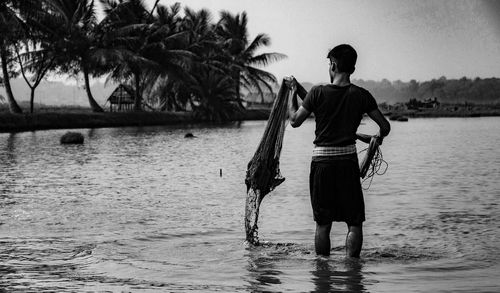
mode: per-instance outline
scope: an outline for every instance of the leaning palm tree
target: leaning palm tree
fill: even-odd
[[[18,42],[24,28],[23,22],[19,15],[19,10],[26,7],[22,5],[30,1],[0,0],[0,61],[2,69],[3,78],[2,79],[2,83],[5,87],[10,111],[13,113],[22,113],[22,111],[14,97],[10,83],[10,74],[12,71],[13,49],[13,45]]]
[[[24,9],[20,10],[20,15],[26,24],[24,30],[20,31],[20,41],[14,45],[15,53],[21,74],[30,89],[30,113],[34,112],[34,104],[35,90],[41,82],[48,71],[52,69],[57,55],[51,43],[47,41],[42,30],[39,30],[36,21],[44,12],[45,6],[44,2],[33,1],[29,9]]]
[[[55,61],[60,71],[66,73],[77,76],[81,73],[83,73],[86,91],[91,109],[95,112],[103,112],[102,108],[95,100],[91,92],[90,85],[90,76],[93,71],[93,66],[94,55],[100,50],[94,31],[97,24],[95,9],[95,5],[93,0],[45,0],[44,5],[45,11],[32,21],[43,33],[46,39],[45,43],[58,53],[58,57]]]
[[[270,63],[284,59],[286,55],[279,53],[264,53],[256,55],[257,50],[264,46],[270,45],[270,37],[265,34],[258,34],[251,42],[249,39],[247,25],[248,21],[246,12],[234,15],[226,11],[222,11],[220,15],[220,19],[217,25],[217,33],[223,46],[231,58],[229,65],[231,69],[231,75],[234,81],[237,100],[241,102],[241,86],[249,90],[256,89],[264,100],[264,93],[261,87],[266,87],[269,91],[273,92],[272,84],[277,82],[274,75],[257,67],[265,66]]]

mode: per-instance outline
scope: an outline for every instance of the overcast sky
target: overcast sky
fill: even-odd
[[[169,5],[177,2],[194,9],[208,8],[212,13],[215,22],[219,17],[219,11],[226,10],[236,13],[246,11],[248,16],[250,37],[254,37],[259,33],[267,33],[271,38],[272,44],[262,52],[279,52],[288,55],[287,59],[266,67],[271,72],[279,79],[287,75],[295,75],[299,81],[324,82],[328,81],[326,56],[327,52],[337,44],[350,43],[358,52],[358,61],[353,78],[379,80],[383,79],[408,81],[414,79],[421,81],[444,76],[451,78],[500,77],[500,1],[492,0],[447,0],[443,1],[417,0],[185,0],[179,1],[161,0],[161,4]],[[151,7],[154,0],[145,0]]]

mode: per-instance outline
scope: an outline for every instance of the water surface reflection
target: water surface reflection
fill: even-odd
[[[315,286],[315,292],[367,292],[363,282],[364,278],[362,273],[363,263],[358,259],[346,259],[340,262],[338,262],[330,258],[322,257],[317,257],[313,262],[312,280]]]
[[[0,291],[58,292],[107,291],[226,292],[389,292],[498,292],[500,287],[498,275],[500,259],[497,246],[500,240],[499,184],[500,170],[500,118],[472,119],[416,119],[393,125],[393,132],[383,144],[384,158],[390,163],[386,175],[375,178],[370,190],[365,192],[367,219],[361,261],[345,259],[343,247],[334,249],[329,259],[316,258],[313,245],[314,230],[307,181],[315,122],[309,120],[300,129],[286,129],[280,169],[287,180],[264,199],[259,222],[259,238],[268,244],[253,249],[241,244],[244,239],[243,222],[246,187],[244,183],[246,167],[260,140],[265,122],[245,122],[240,125],[167,127],[138,127],[84,130],[85,144],[80,146],[61,146],[58,139],[67,130],[54,130],[0,135]],[[345,240],[345,226],[337,225],[332,228],[332,242],[342,246]],[[360,132],[373,133],[372,124],[360,126]],[[192,132],[197,138],[184,139],[185,132]]]

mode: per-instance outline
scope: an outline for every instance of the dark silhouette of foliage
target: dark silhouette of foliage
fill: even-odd
[[[193,110],[197,116],[212,120],[225,120],[241,109],[240,86],[263,93],[262,86],[271,90],[276,82],[275,76],[259,68],[286,56],[279,53],[255,53],[261,48],[270,44],[270,37],[261,33],[252,40],[248,37],[246,13],[236,14],[222,13],[218,22],[213,21],[210,12],[204,9],[197,11],[186,7],[182,14],[180,4],[165,6],[156,0],[151,7],[146,6],[146,0],[99,0],[103,6],[104,18],[98,21],[95,0],[1,0],[0,5],[0,44],[3,75],[1,80],[6,89],[12,112],[18,112],[8,84],[11,69],[19,70],[32,90],[32,105],[34,96],[34,90],[47,72],[77,76],[83,74],[88,99],[93,112],[103,112],[102,108],[95,100],[90,90],[90,77],[106,76],[113,81],[129,86],[134,91],[134,111],[142,111],[144,106],[154,110]]]

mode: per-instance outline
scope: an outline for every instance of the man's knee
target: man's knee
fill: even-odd
[[[352,224],[348,224],[348,232],[351,233],[351,232],[357,234],[361,234],[362,236],[362,224],[358,224],[354,225]]]
[[[326,224],[319,224],[317,223],[316,227],[316,231],[318,234],[325,235],[329,235],[330,231],[331,231],[332,223]]]

